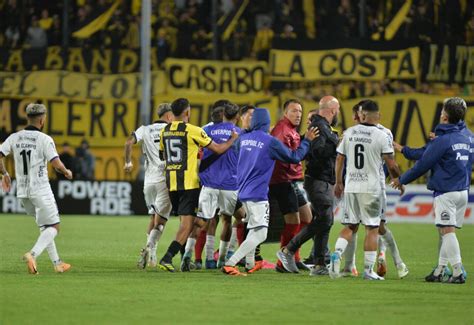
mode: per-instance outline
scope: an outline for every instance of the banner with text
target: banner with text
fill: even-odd
[[[474,84],[474,46],[437,44],[430,44],[422,47],[423,54],[422,71],[422,81],[431,82],[467,84]]]
[[[432,191],[427,190],[425,185],[408,185],[404,195],[400,197],[399,192],[394,191],[391,189],[387,190],[387,207],[386,216],[388,222],[425,223],[429,223],[434,224],[433,193]],[[473,188],[471,188],[469,196],[467,208],[465,213],[464,224],[474,224],[474,199]],[[341,220],[343,209],[341,205],[339,204],[336,211],[335,217],[339,220]]]
[[[309,83],[317,81],[340,80],[382,80],[386,79],[403,80],[416,80],[419,74],[419,62],[420,56],[418,47],[412,47],[394,51],[377,51],[346,48],[310,51],[282,50],[270,50],[269,73],[271,80],[271,89],[289,88],[293,84]]]
[[[243,95],[262,94],[266,88],[265,79],[267,68],[266,62],[260,61],[243,61],[233,62],[196,60],[176,59],[170,58],[165,61],[165,66],[168,83],[168,93],[185,90],[197,94],[208,94],[213,95],[214,93]]]

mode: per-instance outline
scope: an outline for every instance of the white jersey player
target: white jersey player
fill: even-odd
[[[3,176],[2,183],[3,190],[7,192],[11,189],[11,180],[4,166],[3,157],[13,154],[15,165],[15,173],[17,184],[17,196],[28,214],[34,216],[37,224],[40,229],[40,234],[33,248],[23,256],[30,274],[38,274],[36,260],[46,248],[56,272],[61,273],[68,271],[72,266],[60,260],[54,240],[59,230],[60,219],[55,199],[49,183],[47,165],[49,161],[56,171],[64,175],[68,179],[72,179],[72,173],[63,164],[59,158],[53,139],[49,136],[41,132],[46,120],[46,107],[41,104],[29,104],[26,109],[27,117],[29,125],[23,130],[10,135],[0,147],[0,172]]]
[[[128,139],[125,145],[125,164],[124,168],[126,172],[131,172],[133,166],[131,160],[132,146],[137,143],[141,144],[145,162],[144,166],[145,170],[144,185],[143,191],[148,211],[151,217],[147,232],[147,243],[140,253],[140,257],[137,263],[137,267],[144,269],[147,264],[152,267],[156,267],[157,263],[156,252],[158,242],[162,234],[165,225],[170,215],[172,207],[166,183],[165,173],[164,175],[165,162],[160,159],[159,155],[160,133],[165,126],[172,121],[171,107],[169,103],[163,103],[158,106],[158,114],[159,120],[149,125],[139,127]]]
[[[334,252],[331,256],[330,270],[329,271],[331,278],[338,278],[341,257],[352,238],[353,234],[357,231],[359,223],[364,224],[367,233],[364,248],[365,253],[364,262],[364,279],[375,280],[383,280],[383,278],[377,275],[373,270],[377,254],[377,236],[380,223],[382,206],[380,198],[383,192],[380,179],[380,170],[385,162],[393,179],[399,175],[398,167],[393,157],[393,146],[390,137],[376,126],[379,120],[379,110],[376,103],[368,99],[359,103],[358,111],[362,123],[347,129],[337,150],[338,154],[336,162],[336,179],[335,194],[339,199],[344,191],[344,214],[342,222],[346,225],[342,230],[336,243]],[[344,186],[342,172],[346,161],[346,177]]]

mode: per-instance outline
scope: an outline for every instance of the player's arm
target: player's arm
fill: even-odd
[[[293,151],[286,147],[282,142],[275,138],[274,137],[270,143],[270,154],[273,159],[288,163],[299,163],[305,157],[309,150],[310,144],[315,138],[319,136],[319,132],[318,128],[310,127],[306,133],[304,138],[297,149]]]
[[[400,170],[398,165],[395,160],[394,157],[393,153],[386,153],[388,154],[383,154],[383,158],[385,163],[385,166],[392,180],[391,185],[396,189],[400,190],[400,195],[403,195],[405,191],[403,184],[399,183]]]
[[[393,142],[393,146],[395,150],[403,154],[404,157],[409,160],[419,160],[423,154],[426,148],[427,147],[417,148],[411,148],[407,146],[403,146],[395,142]]]
[[[335,173],[336,183],[334,189],[334,193],[336,197],[337,198],[341,198],[344,191],[343,175],[343,171],[345,164],[345,162],[346,158],[344,154],[338,153],[336,158],[335,169]]]
[[[67,179],[71,180],[73,177],[71,170],[67,169],[62,162],[59,157],[55,157],[50,162],[54,169],[59,173],[63,174]]]
[[[238,137],[240,135],[236,132],[232,130],[232,134],[228,141],[218,144],[211,140],[211,142],[205,147],[207,148],[219,155],[225,152],[231,147]]]
[[[5,167],[4,160],[3,158],[5,157],[3,153],[1,151],[0,154],[0,175],[2,175],[2,187],[3,191],[7,193],[10,191],[11,187],[11,179]]]
[[[125,143],[124,147],[124,151],[125,163],[124,168],[125,172],[129,173],[132,171],[133,165],[131,161],[132,157],[132,149],[133,145],[137,143],[137,141],[136,136],[133,134],[128,137],[128,138]]]

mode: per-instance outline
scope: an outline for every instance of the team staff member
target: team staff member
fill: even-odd
[[[306,174],[305,176],[304,187],[311,202],[314,214],[312,222],[304,228],[290,241],[288,245],[278,252],[277,255],[285,267],[288,271],[297,273],[298,269],[294,263],[294,254],[306,241],[315,236],[314,259],[315,265],[311,271],[311,275],[327,275],[328,273],[325,262],[325,255],[328,243],[330,230],[333,224],[333,214],[334,198],[333,187],[335,183],[335,167],[336,151],[339,140],[337,133],[332,127],[336,125],[340,107],[338,100],[332,96],[325,96],[320,100],[318,113],[313,116],[311,126],[316,127],[320,130],[320,136],[313,140],[307,157]]]
[[[435,224],[442,237],[438,265],[425,279],[428,282],[441,282],[446,268],[449,262],[453,268],[453,275],[446,281],[450,283],[463,284],[466,280],[463,270],[460,247],[455,233],[455,229],[462,226],[462,221],[464,217],[468,201],[468,195],[469,185],[467,181],[471,176],[467,174],[473,164],[470,158],[471,140],[459,127],[465,115],[465,106],[459,99],[451,99],[444,103],[440,118],[440,123],[435,130],[436,137],[427,145],[422,155],[413,168],[401,175],[399,179],[394,179],[392,184],[395,188],[404,184],[408,184],[425,174],[428,170],[432,170],[432,175],[426,187],[434,192]]]
[[[283,247],[297,234],[299,230],[309,224],[312,217],[310,205],[306,200],[303,194],[298,187],[296,182],[303,179],[303,168],[301,162],[294,164],[280,161],[276,161],[274,170],[270,181],[269,194],[271,200],[278,203],[280,211],[283,215],[285,224],[280,239],[280,246]],[[291,150],[296,150],[301,143],[301,137],[297,130],[302,118],[302,107],[301,102],[296,99],[290,99],[284,103],[284,116],[275,126],[271,131],[271,135],[278,139]],[[298,250],[295,255],[296,262],[299,269],[308,269],[300,260]],[[286,272],[279,259],[275,268],[279,272]]]
[[[205,147],[213,151],[218,154],[222,154],[231,146],[238,136],[237,132],[233,132],[231,138],[226,142],[220,144],[214,143],[201,128],[188,123],[191,112],[189,101],[184,98],[178,98],[171,105],[172,112],[174,116],[174,121],[166,126],[162,131],[160,139],[160,155],[164,158],[166,165],[165,169],[167,186],[170,192],[170,198],[173,206],[180,218],[180,226],[177,233],[176,238],[170,245],[166,253],[160,261],[160,268],[174,273],[175,269],[172,263],[172,258],[181,250],[193,228],[198,206],[199,194],[198,159],[199,147]],[[201,227],[206,224],[207,220],[201,220],[197,222]]]

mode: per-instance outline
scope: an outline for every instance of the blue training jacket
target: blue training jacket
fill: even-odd
[[[468,176],[466,180],[466,185],[468,189],[471,183],[472,169],[472,164],[474,161],[474,134],[467,127],[464,121],[460,121],[457,125],[461,133],[469,138],[470,142],[470,161],[467,165]],[[406,159],[411,160],[419,160],[423,154],[426,149],[426,145],[421,148],[411,148],[406,146],[402,149],[402,153]]]
[[[251,122],[251,126],[249,131],[241,134],[236,145],[239,149],[239,157],[237,171],[237,178],[239,189],[238,199],[243,202],[248,201],[268,201],[268,188],[275,164],[275,160],[279,160],[288,163],[298,163],[305,157],[309,149],[310,142],[306,139],[302,140],[299,147],[294,151],[292,151],[277,139],[268,134],[270,125],[270,116],[268,110],[261,108],[255,108]]]
[[[469,186],[466,181],[468,177],[468,164],[472,164],[470,156],[470,148],[471,146],[469,138],[462,133],[458,125],[450,124],[441,124],[436,127],[435,132],[437,137],[427,144],[422,155],[413,168],[412,168],[399,177],[402,184],[407,184],[421,176],[431,169],[432,175],[428,183],[427,188],[434,191],[435,195],[448,192],[467,190]]]

